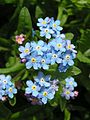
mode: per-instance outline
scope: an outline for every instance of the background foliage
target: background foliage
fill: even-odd
[[[78,66],[73,68],[71,73],[67,72],[67,74],[74,75],[76,75],[75,78],[78,84],[78,87],[79,95],[77,98],[66,103],[66,101],[59,97],[59,101],[50,105],[50,104],[45,105],[41,106],[34,106],[27,102],[27,100],[22,96],[22,92],[20,91],[19,90],[19,95],[16,96],[17,102],[15,106],[13,106],[15,101],[10,101],[12,105],[9,105],[8,101],[4,103],[0,103],[0,120],[60,120],[90,120],[90,0],[51,0],[0,0],[0,74],[4,73],[5,74],[9,74],[10,72],[12,76],[18,75],[12,80],[17,81],[22,78],[23,81],[29,74],[28,72],[24,70],[22,72],[22,68],[24,68],[23,64],[20,64],[19,60],[16,58],[18,46],[15,43],[14,36],[18,34],[23,33],[27,35],[27,37],[30,37],[31,33],[31,29],[33,25],[33,28],[38,29],[36,26],[37,19],[40,17],[44,17],[43,18],[47,16],[52,17],[52,15],[55,19],[59,19],[61,21],[61,25],[64,29],[63,30],[64,33],[68,33],[66,35],[68,39],[70,38],[76,47],[77,51],[78,51],[77,58],[75,61],[75,65]],[[62,73],[63,78],[65,77]],[[20,71],[19,73],[17,72]]]

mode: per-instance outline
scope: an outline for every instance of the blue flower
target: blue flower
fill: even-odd
[[[39,18],[38,21],[40,23],[37,23],[37,26],[42,27],[47,27],[48,23],[50,22],[50,18],[48,17],[44,18],[46,19]]]
[[[61,65],[60,63],[58,68],[59,72],[66,72],[66,70],[70,67],[68,65],[64,66],[63,66],[62,62]]]
[[[31,53],[32,49],[31,51],[31,46],[29,42],[28,41],[25,45],[25,47],[21,46],[19,48],[20,53],[21,51],[20,58],[24,58]]]
[[[0,75],[0,83],[2,83],[2,88],[5,89],[8,83],[8,85],[11,85],[12,84],[11,80],[11,76],[10,75],[4,76],[6,75]]]
[[[63,66],[70,65],[68,66],[72,66],[74,63],[73,59],[74,59],[73,53],[70,53],[68,50],[63,56],[63,61],[62,59]]]
[[[55,38],[57,39],[52,40],[49,44],[53,47],[55,47],[53,48],[57,51],[64,52],[66,51],[65,47],[65,43],[64,40],[63,40],[59,37]]]
[[[36,70],[41,67],[40,65],[40,61],[41,57],[39,55],[38,57],[36,53],[33,53],[33,55],[32,53],[30,57],[29,55],[28,61],[26,63],[26,68],[29,69],[32,67]]]
[[[53,64],[58,63],[58,64],[62,62],[61,56],[61,52],[58,52],[51,48],[51,52],[46,54],[48,55],[47,56],[50,60],[50,64],[53,65]]]
[[[44,55],[41,57],[40,64],[41,68],[45,69],[45,70],[49,69],[49,66],[50,60],[47,56],[46,58],[46,55]]]
[[[54,97],[54,95],[51,90],[45,89],[42,91],[41,92],[39,96],[41,100],[44,104],[46,104],[48,100],[52,100]]]
[[[66,98],[66,100],[70,100],[69,99],[74,97],[74,91],[73,93],[72,89],[68,88],[63,88],[63,92],[62,92],[61,96]]]
[[[75,82],[73,77],[69,77],[65,79],[66,84],[66,88],[71,88],[73,91],[75,86],[76,87],[77,87],[77,83]]]
[[[40,36],[43,37],[45,36],[45,38],[50,39],[52,34],[55,32],[49,27],[45,27],[47,28],[40,28],[41,32],[40,30]]]
[[[6,90],[5,91],[7,96],[8,94],[9,98],[13,98],[15,96],[13,95],[17,93],[17,89],[15,87],[13,83],[12,84],[11,86],[9,85],[6,86]]]
[[[34,42],[35,41],[31,42],[31,45],[34,52],[35,50],[38,54],[39,55],[43,55],[43,51],[44,53],[47,49],[47,44],[41,40],[39,40],[38,43]]]
[[[37,77],[34,78],[35,81],[41,86],[49,87],[50,85],[49,81],[50,81],[51,78],[50,75],[45,76],[42,72],[39,72]]]
[[[25,90],[26,95],[27,94],[31,94],[35,97],[40,93],[38,92],[40,88],[38,87],[40,86],[38,86],[30,80],[26,82],[27,86],[28,86]]]
[[[50,24],[50,26],[51,26],[53,30],[58,31],[60,31],[64,28],[60,27],[60,21],[58,20],[54,21],[53,19]]]
[[[71,45],[71,41],[70,40],[66,40],[66,48],[67,50],[71,50],[72,52],[77,53],[77,51],[73,49],[76,47],[72,44]]]

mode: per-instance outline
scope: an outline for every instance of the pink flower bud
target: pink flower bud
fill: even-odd
[[[74,96],[77,97],[79,93],[78,91],[74,91]]]
[[[22,44],[25,39],[25,35],[21,34],[16,36],[16,41],[18,44]]]

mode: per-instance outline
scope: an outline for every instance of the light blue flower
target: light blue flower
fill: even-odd
[[[58,64],[62,62],[61,53],[62,52],[58,52],[51,48],[51,52],[46,54],[48,55],[47,56],[50,60],[50,64],[52,65],[56,63],[58,63]]]
[[[65,47],[65,43],[64,40],[63,40],[59,37],[58,37],[54,39],[49,43],[52,47],[55,47],[53,48],[57,51],[64,52],[66,51]]]
[[[8,94],[8,97],[12,99],[14,97],[14,93],[15,95],[17,93],[17,89],[15,87],[13,83],[12,84],[11,86],[9,85],[6,86],[6,90],[5,91],[7,96]]]
[[[40,23],[37,23],[37,26],[42,27],[47,27],[48,23],[50,22],[50,18],[48,17],[44,18],[46,19],[39,18],[38,21]]]
[[[74,62],[73,60],[74,58],[73,53],[70,53],[68,50],[63,56],[63,61],[62,59],[63,66],[70,65],[68,66],[73,66]]]
[[[40,64],[41,68],[45,69],[45,70],[49,69],[50,59],[47,57],[46,57],[45,53],[42,57],[41,55]]]
[[[34,78],[35,81],[41,86],[49,87],[50,86],[50,82],[49,84],[51,77],[50,75],[46,75],[46,76],[41,72],[39,72],[37,77]]]
[[[64,66],[63,66],[62,62],[61,65],[60,63],[58,68],[59,72],[66,72],[66,70],[70,67],[68,65]]]
[[[4,76],[6,75],[0,75],[0,83],[2,83],[2,88],[5,89],[8,83],[8,85],[11,85],[12,84],[11,80],[11,76],[10,75]]]
[[[54,97],[54,95],[51,90],[45,89],[42,91],[41,92],[39,96],[41,100],[44,104],[46,104],[48,100],[52,100]]]
[[[71,41],[70,40],[66,40],[66,49],[71,51],[75,53],[77,53],[77,51],[73,49],[76,47],[72,44],[71,45]]]
[[[77,87],[77,83],[75,82],[73,77],[69,77],[65,79],[66,84],[66,88],[71,88],[73,91],[75,86],[76,87]]]
[[[36,53],[33,53],[33,55],[32,53],[30,57],[29,55],[28,61],[26,63],[26,68],[29,69],[32,67],[36,70],[41,67],[40,65],[40,61],[41,57],[39,55],[38,57]]]
[[[47,44],[41,40],[39,40],[38,43],[34,42],[35,41],[31,42],[31,45],[34,52],[35,50],[38,54],[39,55],[43,55],[43,51],[44,53],[47,49]]]
[[[74,91],[73,93],[72,89],[68,88],[63,88],[63,92],[62,92],[61,96],[66,98],[66,100],[70,100],[69,99],[74,97]]]
[[[31,46],[29,42],[28,41],[25,45],[25,47],[21,46],[19,48],[20,53],[21,51],[20,58],[24,58],[31,53],[32,49],[31,51]]]
[[[40,93],[38,91],[40,90],[39,86],[38,86],[30,80],[29,79],[26,83],[28,87],[25,89],[25,93],[27,94],[31,94],[35,97]]]
[[[43,37],[45,36],[45,38],[50,39],[52,34],[55,32],[49,27],[45,27],[47,28],[40,28],[41,32],[40,30],[40,36]]]
[[[52,20],[50,24],[50,28],[51,26],[53,30],[57,31],[61,32],[60,31],[64,28],[60,27],[60,20],[55,20],[57,21]]]

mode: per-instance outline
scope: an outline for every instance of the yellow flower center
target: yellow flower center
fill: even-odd
[[[42,24],[46,24],[46,21],[43,21]]]
[[[60,44],[57,44],[57,47],[60,48],[62,47],[62,44],[58,43]]]
[[[31,62],[35,63],[33,62],[36,62],[36,60],[37,59],[33,58],[32,57]]]
[[[58,26],[55,24],[53,24],[53,27],[56,28]]]
[[[24,52],[27,53],[29,52],[29,49],[25,49]]]
[[[69,95],[70,93],[70,91],[66,91],[66,94]]]
[[[37,46],[36,49],[39,50],[41,49],[41,46]]]
[[[9,91],[10,92],[12,92],[12,88],[10,86]]]
[[[70,82],[70,85],[74,84],[72,83],[74,82]]]
[[[19,43],[23,40],[20,38],[17,39],[18,43]]]
[[[70,59],[70,55],[66,55],[66,59],[69,60]]]
[[[32,90],[36,90],[36,86],[34,84],[32,87]]]
[[[55,54],[53,54],[53,58],[57,58],[57,55]]]
[[[47,96],[48,93],[45,91],[44,93],[43,91],[43,96]]]
[[[67,48],[70,49],[71,49],[71,45],[68,45]]]

